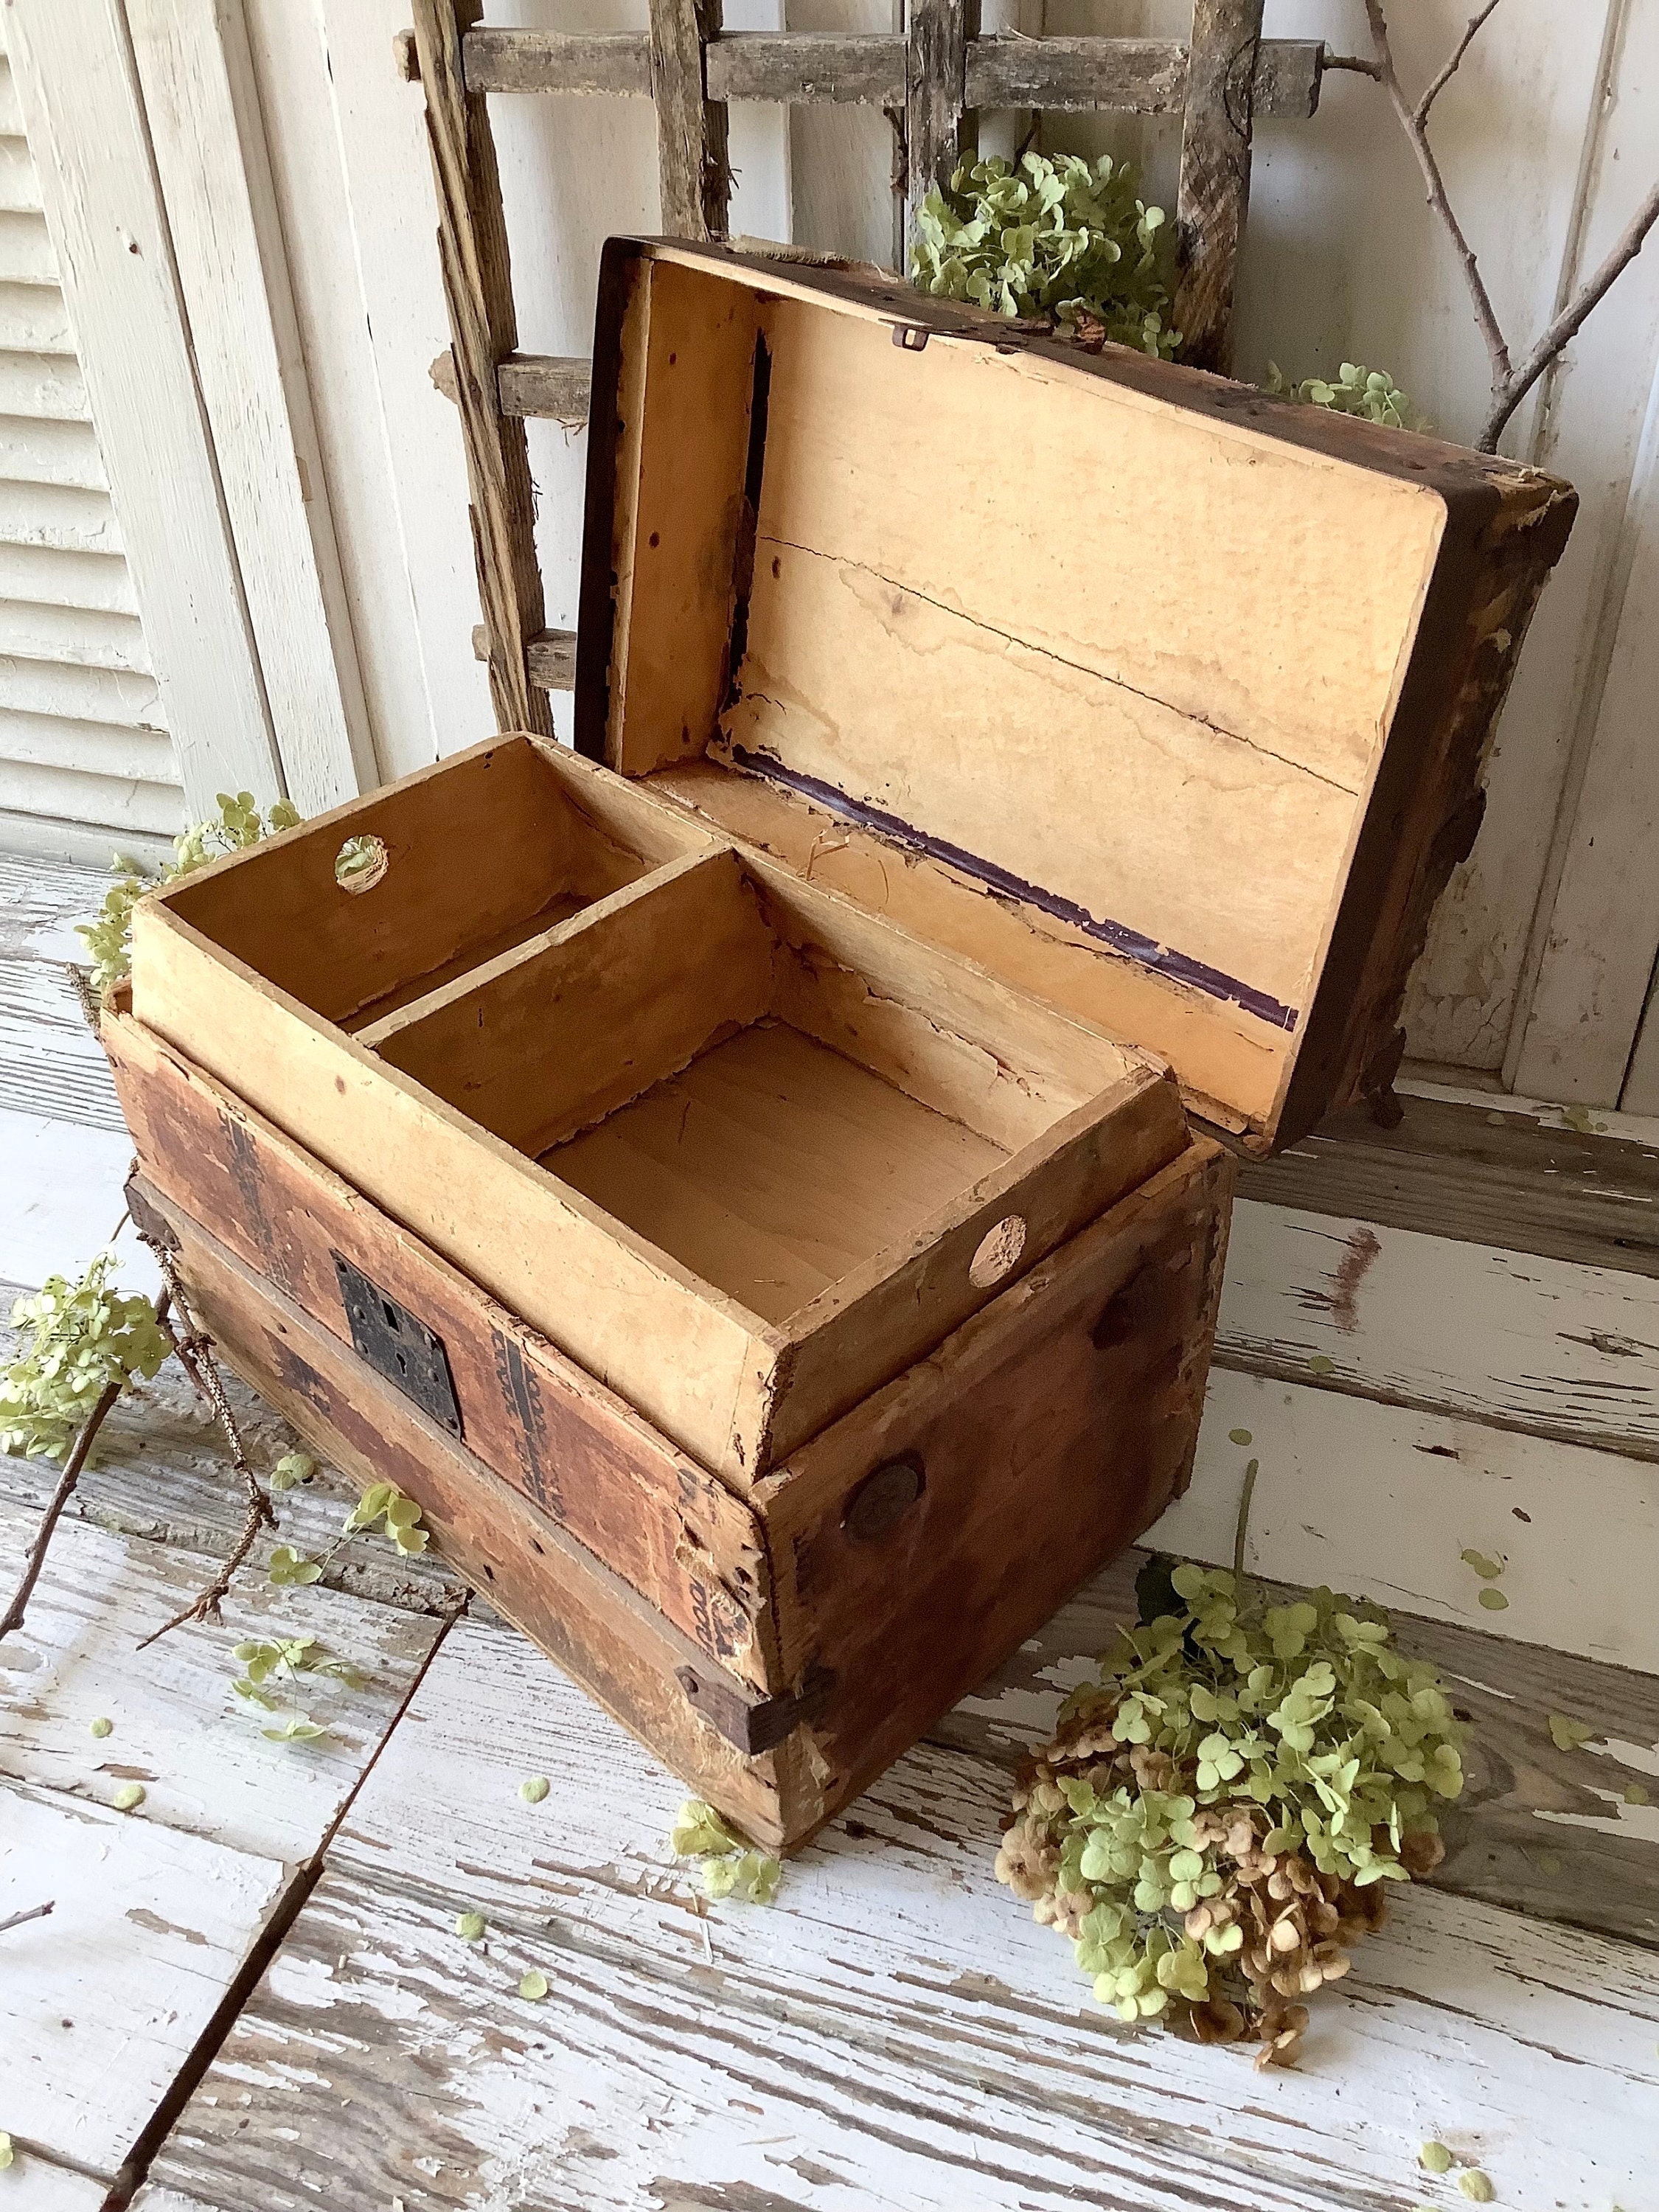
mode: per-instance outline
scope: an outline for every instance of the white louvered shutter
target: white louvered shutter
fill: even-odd
[[[146,647],[57,273],[9,67],[0,53],[0,847],[105,862],[117,849],[155,854],[182,826],[185,809],[173,749]]]

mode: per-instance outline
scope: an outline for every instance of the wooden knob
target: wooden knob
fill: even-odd
[[[921,1461],[912,1456],[887,1462],[872,1472],[851,1492],[842,1517],[842,1528],[853,1540],[862,1542],[878,1542],[888,1534],[921,1496],[926,1482]]]

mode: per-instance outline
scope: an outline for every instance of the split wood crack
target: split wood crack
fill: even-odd
[[[1120,691],[1176,716],[1181,721],[1240,744],[1352,799],[1358,790],[1300,761],[1291,758],[1207,716],[1177,706],[1167,699],[1128,683],[1125,678],[1093,667],[969,614],[864,562],[783,538],[763,534],[757,543],[786,550],[854,570],[891,589],[1021,651]],[[752,690],[747,696],[766,696]]]

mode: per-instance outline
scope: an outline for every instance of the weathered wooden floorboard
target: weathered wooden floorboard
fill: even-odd
[[[1285,1582],[1359,1589],[1398,1609],[1619,1665],[1659,1673],[1659,1612],[1652,1595],[1659,1550],[1659,1468],[1653,1462],[1566,1444],[1439,1412],[1420,1412],[1319,1387],[1319,1377],[1298,1385],[1217,1367],[1212,1371],[1191,1488],[1147,1534],[1146,1542],[1213,1563],[1230,1563],[1241,1483],[1251,1456],[1261,1463],[1250,1516],[1250,1565]],[[1507,1608],[1485,1611],[1478,1602],[1484,1583],[1461,1555],[1469,1548],[1506,1564],[1498,1584]]]
[[[7,1850],[0,1863],[0,1918],[52,1899],[53,1914],[8,1934],[0,1983],[0,2028],[6,2127],[22,2143],[110,2180],[210,2021],[234,1975],[285,1890],[288,1876],[278,1861],[230,1849],[155,1820],[19,1784],[6,1784],[0,1814]]]
[[[63,1122],[43,1115],[0,1109],[0,1318],[7,1315],[17,1293],[36,1289],[54,1272],[76,1276],[109,1238],[123,1212],[122,1184],[133,1157],[127,1133]],[[155,1293],[160,1278],[143,1250],[130,1243],[124,1248],[119,1278],[123,1288]]]
[[[170,1363],[152,1382],[140,1386],[118,1404],[104,1425],[94,1464],[82,1477],[70,1514],[117,1534],[137,1537],[180,1554],[191,1554],[203,1583],[211,1577],[201,1563],[224,1558],[233,1548],[244,1522],[246,1503],[218,1433],[178,1366]],[[324,1584],[365,1599],[423,1613],[442,1612],[453,1601],[457,1584],[442,1562],[428,1555],[401,1559],[380,1543],[355,1541],[340,1550],[326,1571]],[[249,1577],[257,1583],[275,1542],[319,1557],[331,1545],[356,1495],[355,1486],[326,1468],[313,1481],[277,1495],[278,1527],[261,1537],[250,1562]],[[296,1443],[290,1430],[232,1375],[223,1378],[254,1465],[265,1471]],[[0,1458],[0,1498],[36,1510],[50,1493],[58,1473],[52,1462]],[[9,1357],[15,1334],[0,1328],[0,1363]]]
[[[1217,1348],[1221,1364],[1248,1372],[1355,1393],[1403,1407],[1456,1413],[1487,1425],[1650,1459],[1659,1458],[1659,1282],[1646,1274],[1585,1266],[1341,1217],[1240,1200],[1234,1213]]]
[[[1499,1638],[1472,1628],[1400,1616],[1399,1645],[1440,1668],[1451,1684],[1456,1708],[1472,1723],[1465,1793],[1442,1820],[1448,1851],[1436,1886],[1460,1894],[1659,1948],[1659,1678]],[[1091,1659],[1113,1645],[1119,1623],[1135,1618],[1134,1577],[1146,1553],[1136,1550],[1097,1576],[974,1696],[963,1701],[934,1732],[935,1739],[1012,1770],[1050,1734],[1064,1695],[1093,1674]],[[1555,1745],[1547,1725],[1552,1712],[1589,1724],[1592,1740],[1568,1752]],[[1626,1803],[1624,1792],[1632,1788],[1656,1803]]]
[[[1659,1147],[1613,1129],[1570,1128],[1499,1094],[1464,1100],[1401,1093],[1403,1120],[1391,1130],[1379,1127],[1364,1107],[1342,1110],[1276,1159],[1245,1164],[1241,1172],[1240,1195],[1262,1202],[1388,1224],[1423,1233],[1589,1265],[1659,1275]]]
[[[100,903],[112,878],[107,871],[0,853],[0,957],[86,962],[85,943],[74,933],[73,924],[90,919]]]
[[[41,2154],[33,2146],[15,2136],[15,2164],[4,2177],[14,2196],[21,2200],[21,2191],[27,2187],[27,2212],[101,2212],[109,2188],[105,2179],[83,2174],[61,2166]]]
[[[0,1108],[106,1130],[124,1130],[106,1059],[88,1025],[64,964],[28,957],[0,957]]]
[[[137,1782],[147,1790],[143,1818],[240,1851],[297,1863],[313,1855],[395,1715],[438,1628],[434,1618],[316,1587],[277,1589],[252,1570],[232,1588],[222,1626],[186,1624],[143,1650],[139,1643],[191,1600],[212,1573],[202,1557],[68,1520],[59,1526],[22,1628],[0,1643],[0,1776],[89,1802],[106,1802],[122,1784]],[[230,1684],[243,1671],[230,1654],[239,1640],[314,1636],[316,1655],[349,1662],[362,1677],[355,1686],[312,1674],[270,1686],[282,1712],[267,1712],[234,1694]],[[0,1495],[0,1589],[11,1590],[37,1523],[36,1512]],[[328,1736],[304,1745],[268,1741],[261,1730],[296,1710],[328,1726]],[[100,1717],[113,1723],[109,1735],[94,1739],[89,1725]]]
[[[1414,2154],[1431,2134],[1490,2171],[1505,2203],[1646,2202],[1653,2100],[1659,2092],[1659,1960],[1649,1953],[1429,1889],[1409,1896],[1320,2011],[1299,2071],[1257,2075],[1244,2055],[1126,2031],[1096,2010],[1067,1948],[996,1886],[990,1869],[1006,1773],[982,1754],[922,1745],[791,1867],[777,1907],[696,1909],[661,1849],[678,1788],[515,1637],[470,1625],[455,1632],[341,1831],[326,1873],[157,2161],[155,2180],[231,2212],[502,2204],[525,2211],[690,2206],[994,2208],[1407,2208],[1427,2194]],[[485,1941],[465,1943],[453,1922],[470,1909],[487,1917]],[[542,1805],[526,1806],[516,1784],[538,1771],[554,1784]],[[550,1984],[538,2002],[516,1994],[532,1968]]]

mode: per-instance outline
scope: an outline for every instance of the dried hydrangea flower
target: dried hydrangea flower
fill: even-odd
[[[1308,2021],[1304,1999],[1350,1971],[1352,1944],[1382,1923],[1389,1885],[1429,1872],[1443,1856],[1435,1808],[1462,1790],[1462,1727],[1435,1670],[1393,1650],[1386,1615],[1325,1589],[1281,1605],[1225,1571],[1152,1559],[1136,1578],[1145,1618],[1063,1706],[1054,1734],[1019,1772],[996,1861],[997,1876],[1072,1942],[1100,2002],[1128,2021],[1164,2018],[1212,2042],[1253,2033],[1262,2064],[1292,2063]]]

